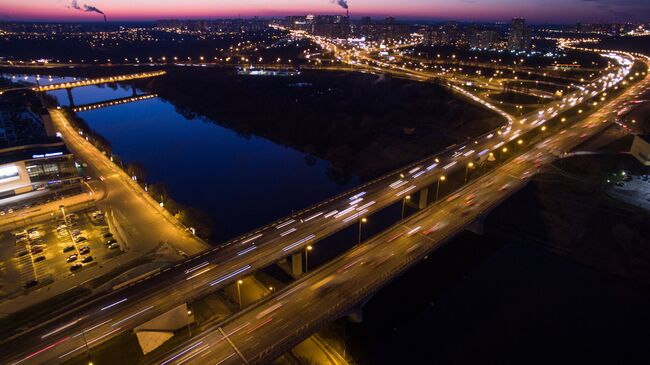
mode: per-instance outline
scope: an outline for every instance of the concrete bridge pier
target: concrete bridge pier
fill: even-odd
[[[426,208],[428,204],[429,194],[429,187],[424,187],[426,188],[421,189],[419,193],[418,208],[418,209],[422,209]]]
[[[74,108],[75,107],[74,100],[72,93],[72,88],[66,88],[67,96],[68,94],[69,106],[70,108]]]
[[[304,252],[300,251],[291,255],[291,273],[294,277],[298,277],[302,275],[304,273],[303,264],[303,253]]]

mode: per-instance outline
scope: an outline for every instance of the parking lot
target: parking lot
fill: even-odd
[[[113,238],[102,212],[93,207],[73,212],[66,212],[65,218],[61,211],[48,221],[0,233],[0,298],[15,293],[42,287],[92,266],[104,263],[121,253],[119,243]]]

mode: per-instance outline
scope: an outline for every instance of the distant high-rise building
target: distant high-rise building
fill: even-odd
[[[524,18],[513,18],[511,25],[510,32],[508,40],[508,50],[515,51],[524,51],[530,49],[531,44],[530,39],[530,30],[527,26]]]
[[[468,36],[469,40],[469,44],[471,48],[487,49],[491,49],[497,47],[500,40],[500,36],[498,31],[494,29],[477,29],[470,32]]]

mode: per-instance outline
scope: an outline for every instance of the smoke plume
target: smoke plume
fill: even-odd
[[[348,0],[338,0],[334,1],[331,2],[334,2],[342,8],[344,9],[348,9]]]
[[[105,13],[96,7],[91,5],[88,5],[84,4],[83,7],[79,6],[79,5],[76,0],[72,0],[69,6],[66,6],[69,8],[86,12],[92,12],[97,13],[103,15],[105,23],[107,20]]]

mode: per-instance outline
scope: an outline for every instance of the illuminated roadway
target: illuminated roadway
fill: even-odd
[[[582,143],[586,134],[593,135],[612,125],[612,114],[624,107],[626,99],[650,87],[650,77],[644,80],[610,102],[599,111],[566,129],[541,141],[512,161],[481,177],[454,196],[409,218],[403,223],[367,241],[269,298],[226,321],[207,330],[159,358],[156,362],[163,365],[180,364],[232,364],[265,363],[272,360],[315,332],[324,324],[348,313],[388,282],[419,261],[474,220],[486,213],[524,185],[540,163],[549,163],[558,156]]]
[[[321,239],[357,222],[362,217],[401,200],[408,193],[436,182],[443,175],[457,169],[464,169],[467,163],[486,157],[487,153],[529,129],[541,127],[543,121],[572,106],[572,98],[577,104],[581,95],[568,95],[560,105],[548,109],[540,114],[523,118],[523,124],[503,126],[498,132],[488,134],[463,146],[458,146],[367,183],[352,191],[340,195],[229,242],[219,248],[212,249],[154,275],[152,279],[137,283],[76,308],[65,315],[47,320],[1,342],[0,356],[1,362],[11,364],[28,363],[59,362],[80,354],[85,350],[84,337],[91,348],[112,338],[184,302],[189,302],[276,262],[292,253],[301,251],[306,243]],[[116,167],[67,125],[58,111],[52,111],[57,128],[62,131],[73,152],[94,165],[106,169],[104,176],[108,178],[119,178]],[[619,79],[623,76],[611,74],[603,81],[611,87],[615,79]],[[123,203],[135,210],[140,204],[124,199]],[[136,225],[147,230],[148,222]],[[143,191],[138,199],[148,199]],[[600,89],[602,85],[594,84],[593,89]],[[580,93],[591,92],[588,88]]]

